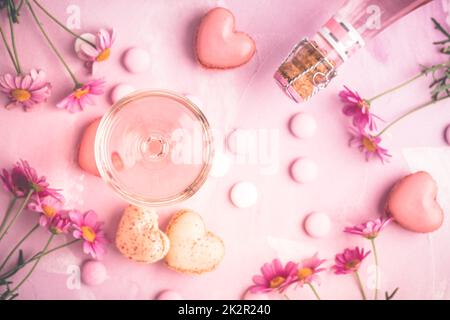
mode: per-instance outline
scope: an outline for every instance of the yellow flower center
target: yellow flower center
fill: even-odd
[[[362,100],[357,103],[357,104],[360,109],[364,109],[368,110],[370,107],[370,105],[364,100]]]
[[[348,269],[352,269],[356,267],[360,264],[360,260],[359,259],[356,259],[352,260],[346,263],[345,266]]]
[[[20,89],[16,89],[11,92],[12,97],[19,102],[23,102],[29,100],[31,97],[31,93],[27,90]]]
[[[374,141],[367,137],[363,137],[362,142],[364,148],[370,152],[375,152],[377,149],[377,145]]]
[[[270,281],[270,288],[277,288],[282,285],[285,281],[285,278],[281,276],[278,276],[274,278]]]
[[[42,207],[44,215],[49,218],[53,218],[54,217],[56,213],[56,209],[50,206],[44,205]]]
[[[101,62],[107,60],[110,56],[111,52],[110,48],[108,48],[104,50],[94,59],[98,62]]]
[[[95,232],[91,227],[87,226],[84,226],[80,229],[82,230],[82,234],[84,239],[90,242],[92,242],[94,241],[96,237],[96,233]]]
[[[82,89],[80,88],[75,91],[73,95],[74,95],[76,99],[81,99],[81,98],[89,93],[89,88]]]
[[[313,270],[310,268],[305,267],[298,270],[297,275],[297,276],[299,280],[304,280],[306,279],[313,274]]]

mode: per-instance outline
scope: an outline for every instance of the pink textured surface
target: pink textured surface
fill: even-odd
[[[119,36],[110,61],[99,66],[99,74],[106,76],[110,88],[122,81],[139,88],[164,88],[193,94],[203,101],[205,113],[214,129],[227,133],[236,128],[277,130],[279,137],[274,165],[234,164],[226,177],[218,179],[211,178],[193,198],[179,206],[159,210],[163,227],[176,208],[189,207],[202,214],[207,227],[223,238],[226,248],[225,259],[216,271],[197,277],[178,274],[161,264],[145,265],[128,261],[111,245],[104,261],[110,279],[98,287],[68,286],[72,265],[80,266],[86,258],[78,247],[61,251],[43,260],[32,277],[21,289],[21,298],[37,299],[153,299],[161,290],[172,289],[189,299],[240,298],[251,283],[251,276],[259,271],[260,264],[277,256],[303,258],[318,250],[321,256],[331,260],[335,253],[350,245],[369,245],[361,239],[341,233],[343,227],[381,214],[386,190],[399,178],[410,172],[411,162],[404,159],[404,148],[430,148],[449,153],[442,134],[449,121],[449,103],[445,102],[416,114],[394,127],[386,142],[394,156],[391,164],[366,163],[358,152],[347,148],[347,120],[341,114],[337,93],[344,84],[357,88],[362,96],[370,96],[415,74],[419,65],[436,63],[442,60],[430,42],[439,38],[429,19],[432,15],[443,22],[445,18],[440,1],[435,1],[411,14],[383,33],[342,67],[339,75],[326,90],[305,104],[299,105],[286,98],[272,78],[274,70],[297,41],[306,35],[312,35],[343,1],[288,0],[208,1],[125,0],[105,1],[41,1],[59,17],[67,17],[66,10],[70,3],[80,6],[82,32],[92,32],[101,27],[115,27]],[[70,207],[95,210],[106,223],[107,232],[112,240],[125,204],[99,178],[84,173],[77,165],[77,148],[83,128],[109,107],[108,96],[98,99],[98,104],[75,116],[54,107],[70,88],[71,82],[44,43],[34,24],[29,22],[29,14],[24,11],[18,35],[23,68],[41,67],[46,70],[54,86],[51,100],[34,112],[0,110],[0,167],[9,166],[19,158],[26,158],[56,186],[64,189]],[[391,290],[399,286],[398,298],[450,298],[450,223],[447,215],[442,228],[430,235],[412,233],[392,224],[378,240],[382,290]],[[215,5],[224,5],[235,14],[238,28],[252,36],[257,45],[257,52],[249,63],[237,69],[224,71],[206,70],[195,59],[193,40],[200,17]],[[390,119],[410,107],[427,99],[427,80],[423,79],[395,95],[380,99],[375,109],[386,119]],[[356,299],[359,295],[352,278],[326,272],[319,290],[323,298]],[[250,181],[256,185],[261,196],[254,207],[238,210],[228,200],[228,189],[239,180]],[[149,51],[152,63],[149,70],[139,75],[128,74],[120,64],[121,54],[131,46],[144,47]],[[312,183],[300,186],[289,177],[289,166],[294,158],[308,156],[318,163],[321,176]],[[303,217],[313,211],[325,211],[331,216],[333,229],[326,238],[312,239],[300,228]],[[288,122],[291,115],[306,110],[318,120],[318,130],[313,138],[299,141],[289,133]],[[43,20],[78,74],[88,77],[73,51],[73,40],[47,20]],[[23,217],[5,242],[13,243],[19,233],[31,228],[35,220]],[[42,246],[47,236],[43,232],[35,234],[25,253]],[[5,51],[0,50],[0,72],[12,72]],[[373,277],[369,262],[364,262],[361,275],[367,283]],[[307,289],[289,293],[292,298],[313,298]],[[0,192],[0,207],[6,208],[7,194]],[[449,188],[441,190],[441,198],[448,202]],[[440,176],[450,175],[448,167]]]

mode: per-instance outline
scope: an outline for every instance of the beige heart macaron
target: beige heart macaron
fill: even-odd
[[[218,236],[207,230],[200,215],[193,211],[189,210],[181,210],[172,217],[168,225],[166,233],[170,240],[171,246],[169,251],[165,258],[166,264],[172,269],[178,272],[190,274],[200,274],[212,271],[217,268],[224,256],[225,250],[224,243]]]
[[[148,263],[154,263],[164,258],[168,252],[170,247],[170,242],[166,234],[159,229],[158,220],[158,216],[153,209],[145,209],[130,205],[125,209],[118,227],[115,240],[116,246],[123,255],[134,261]]]

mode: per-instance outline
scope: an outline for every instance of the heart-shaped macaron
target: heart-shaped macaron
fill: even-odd
[[[170,221],[166,232],[170,240],[171,244],[170,250],[165,258],[166,264],[171,268],[179,272],[191,274],[200,274],[214,270],[219,264],[223,258],[225,249],[221,239],[206,229],[203,221],[200,215],[190,210],[182,210],[174,215]]]
[[[158,222],[158,216],[154,210],[140,208],[130,205],[125,210],[120,221],[115,240],[116,246],[123,255],[135,261],[147,263],[153,263],[164,258],[169,250],[170,244],[168,237],[159,229]]]
[[[429,173],[422,171],[409,175],[399,180],[394,186],[389,193],[386,208],[387,213],[391,215],[397,223],[406,229],[411,231],[423,233],[431,232],[436,230],[442,225],[444,217],[444,213],[436,199],[438,190],[437,184]]]
[[[256,50],[256,45],[252,38],[246,34],[235,30],[235,19],[233,15],[228,9],[217,7],[208,12],[202,19],[197,32],[196,45],[196,51],[198,60],[203,66],[208,68],[225,69],[234,68],[242,65],[248,62],[252,57]]]
[[[96,163],[94,152],[95,137],[101,118],[97,118],[88,125],[85,130],[82,137],[79,148],[78,157],[78,162],[80,167],[87,172],[94,175],[100,176]]]

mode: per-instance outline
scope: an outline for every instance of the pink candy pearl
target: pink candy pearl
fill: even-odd
[[[156,300],[183,300],[183,298],[178,292],[169,290],[165,290],[158,294]]]
[[[296,113],[291,119],[289,123],[290,131],[291,129],[292,134],[299,138],[303,139],[312,137],[315,134],[317,126],[315,119],[313,116],[307,113]]]
[[[291,169],[291,173],[292,177],[296,182],[301,183],[308,183],[313,181],[317,178],[318,172],[318,167],[316,163],[312,160],[307,158],[299,158],[292,164]]]
[[[123,57],[123,63],[125,67],[129,72],[134,73],[140,73],[145,71],[149,68],[150,64],[150,56],[148,52],[144,49],[135,47],[136,48],[131,48],[126,51]]]
[[[450,125],[448,126],[447,127],[445,131],[445,137],[447,144],[449,144],[450,146]]]
[[[82,267],[81,274],[82,281],[87,285],[95,286],[98,285],[102,284],[107,278],[107,274],[106,267],[101,262],[93,260],[92,260],[85,262]]]
[[[331,226],[331,222],[329,217],[327,214],[320,212],[313,212],[307,216],[304,222],[304,227],[306,232],[312,237],[318,238],[325,237],[330,232]]]

